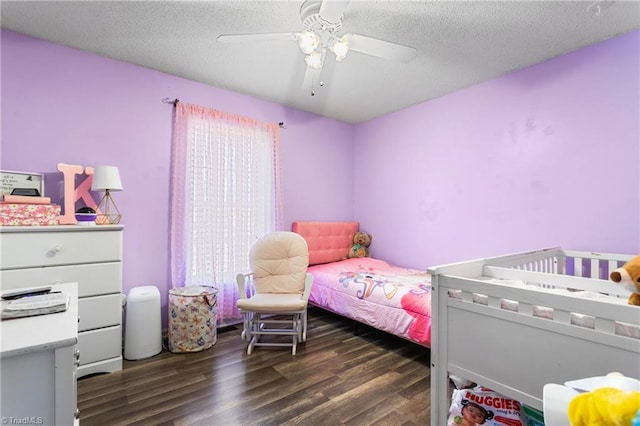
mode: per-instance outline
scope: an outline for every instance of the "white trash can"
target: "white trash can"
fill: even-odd
[[[153,286],[143,286],[130,289],[126,303],[124,358],[131,360],[137,360],[154,356],[162,351],[161,309],[160,300],[160,293],[157,287]]]

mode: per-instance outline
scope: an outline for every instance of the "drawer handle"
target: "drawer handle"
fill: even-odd
[[[60,245],[56,245],[53,249],[54,253],[55,251],[56,253],[61,251],[62,247]]]
[[[76,409],[74,415],[74,416],[77,421],[80,417],[80,410],[78,409]]]
[[[75,349],[77,350],[74,352],[75,362],[74,360],[74,364],[77,368],[80,364],[80,351],[79,349]]]

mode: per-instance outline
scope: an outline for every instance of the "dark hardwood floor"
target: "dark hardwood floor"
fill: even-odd
[[[240,337],[240,326],[219,331],[216,344],[210,349],[198,353],[174,354],[165,350],[153,357],[137,361],[124,361],[123,371],[86,377],[78,380],[78,403],[81,425],[214,425],[428,425],[430,421],[430,387],[429,350],[401,339],[360,325],[358,335],[353,335],[353,322],[311,306],[309,310],[307,342],[298,346],[298,354],[292,357],[290,348],[257,347],[251,356],[246,354],[245,343]]]

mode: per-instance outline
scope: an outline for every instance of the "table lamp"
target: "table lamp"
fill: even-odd
[[[93,179],[91,189],[93,191],[105,191],[104,195],[100,200],[97,206],[99,212],[96,217],[95,223],[99,225],[112,224],[118,224],[121,218],[121,215],[110,193],[112,191],[120,191],[123,189],[118,168],[114,166],[98,166],[94,168]]]

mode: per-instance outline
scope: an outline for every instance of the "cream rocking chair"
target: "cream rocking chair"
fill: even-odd
[[[237,274],[237,281],[240,297],[236,304],[243,316],[243,329],[241,337],[248,341],[247,354],[251,354],[255,346],[290,346],[295,356],[298,341],[306,342],[307,328],[307,308],[313,277],[307,270],[309,257],[307,244],[303,237],[296,233],[283,231],[270,233],[259,239],[252,247],[250,253],[250,272],[246,274]],[[291,335],[291,342],[272,342],[261,340],[264,335]]]

